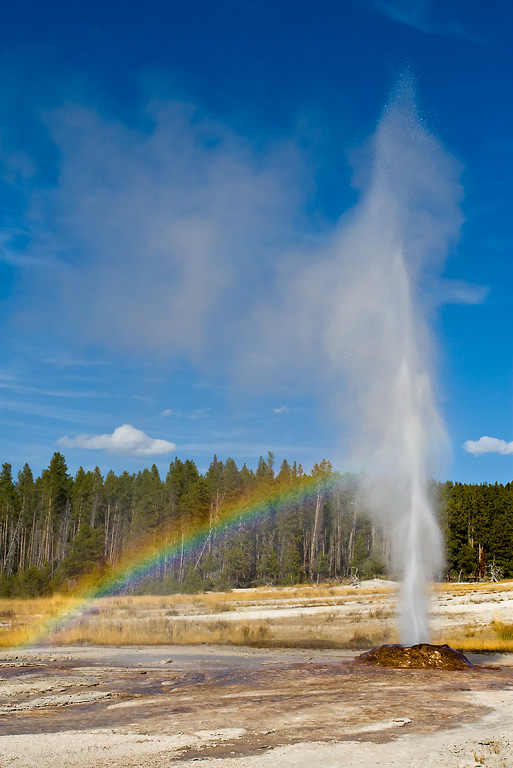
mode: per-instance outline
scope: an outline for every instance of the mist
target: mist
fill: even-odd
[[[280,287],[287,308],[277,311],[270,308],[267,320],[274,329],[283,329],[274,335],[275,353],[288,354],[287,365],[294,365],[294,360],[313,361],[318,381],[330,382],[330,394],[325,394],[326,408],[335,409],[351,435],[349,443],[354,464],[362,469],[362,498],[373,517],[381,523],[391,542],[395,570],[403,579],[400,620],[402,642],[407,645],[428,640],[428,585],[439,573],[443,564],[443,542],[429,498],[429,483],[448,457],[448,439],[437,402],[435,343],[430,327],[438,297],[443,267],[451,245],[457,240],[462,220],[459,204],[463,193],[459,182],[460,166],[426,128],[418,114],[412,84],[403,80],[391,96],[365,154],[365,164],[356,175],[363,180],[359,203],[341,219],[329,246],[309,256],[309,263],[296,266],[294,279]]]
[[[341,233],[338,246],[344,265],[348,256],[353,265],[338,300],[336,325],[327,333],[327,345],[333,365],[338,358],[348,362],[344,367],[352,382],[357,406],[356,451],[364,468],[363,493],[371,512],[384,524],[391,541],[395,564],[402,577],[400,624],[402,642],[406,645],[429,641],[427,593],[428,585],[439,573],[443,564],[443,542],[430,501],[428,484],[447,454],[448,442],[433,390],[433,345],[428,327],[430,275],[442,266],[449,247],[458,234],[462,218],[458,205],[462,193],[456,180],[458,168],[434,137],[427,132],[417,115],[411,85],[404,84],[396,91],[380,122],[373,141],[374,155],[370,182],[353,221]],[[334,328],[351,328],[339,338]]]

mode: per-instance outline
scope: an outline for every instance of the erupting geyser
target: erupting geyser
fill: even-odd
[[[429,307],[427,286],[436,285],[436,272],[443,264],[451,240],[457,236],[461,219],[458,203],[461,194],[456,165],[440,144],[423,126],[416,112],[411,87],[406,83],[401,86],[386,109],[375,134],[373,172],[357,218],[349,234],[356,245],[357,261],[363,276],[358,298],[364,304],[357,312],[361,348],[355,356],[360,395],[359,415],[363,436],[359,448],[367,469],[363,490],[369,507],[384,523],[391,539],[396,568],[401,572],[403,583],[400,615],[402,643],[408,645],[428,642],[427,587],[442,566],[442,541],[427,488],[446,443],[445,430],[434,399],[431,383],[431,342],[426,319]]]
[[[450,244],[457,239],[462,218],[459,203],[461,196],[458,164],[426,129],[416,111],[412,85],[406,81],[400,84],[385,110],[372,141],[371,171],[366,176],[360,202],[344,221],[328,259],[316,266],[325,290],[324,299],[335,306],[335,321],[327,324],[326,345],[335,370],[340,369],[358,407],[353,409],[356,459],[365,469],[362,490],[367,508],[380,520],[390,539],[396,571],[401,574],[403,582],[400,616],[402,644],[409,645],[429,641],[427,601],[428,586],[443,566],[443,544],[429,495],[429,483],[446,451],[446,433],[432,389],[432,340],[428,325],[429,313],[440,298],[441,272]]]
[[[362,166],[354,176],[361,193],[358,203],[341,218],[329,245],[304,258],[301,252],[283,273],[273,307],[265,312],[268,344],[276,347],[280,361],[313,366],[317,384],[321,374],[333,383],[336,407],[352,428],[354,464],[364,468],[361,491],[366,509],[382,524],[391,546],[395,571],[402,576],[401,639],[405,646],[428,641],[428,586],[442,569],[443,544],[430,499],[429,486],[447,452],[447,436],[432,387],[434,367],[430,315],[438,302],[447,297],[448,283],[442,284],[441,273],[451,245],[458,240],[462,216],[459,204],[463,192],[459,182],[460,166],[423,124],[417,112],[412,84],[404,77],[388,103],[372,139],[361,154]]]

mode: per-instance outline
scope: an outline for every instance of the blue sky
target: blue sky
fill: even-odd
[[[40,3],[29,0],[4,7],[0,39],[0,320],[0,458],[18,470],[27,461],[38,474],[57,449],[64,453],[72,473],[79,467],[135,471],[154,462],[164,473],[173,457],[193,458],[203,472],[215,455],[252,466],[269,450],[306,468],[326,457],[340,470],[357,468],[352,448],[355,425],[347,426],[352,397],[344,382],[324,373],[323,355],[310,353],[308,322],[287,286],[298,286],[298,274],[309,275],[313,295],[317,288],[315,264],[360,199],[370,138],[400,76],[415,80],[419,119],[456,161],[463,192],[458,236],[450,242],[432,292],[428,322],[435,350],[431,378],[451,446],[437,477],[474,483],[513,480],[512,229],[513,143],[512,68],[513,8],[502,0],[418,0],[320,0],[315,3],[284,0],[179,0],[136,2]],[[351,334],[350,322],[336,333]]]

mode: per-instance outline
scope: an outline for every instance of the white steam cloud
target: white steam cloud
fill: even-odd
[[[463,193],[458,180],[460,168],[435,137],[426,130],[417,114],[411,87],[404,82],[386,108],[372,141],[372,166],[358,206],[343,218],[329,248],[282,271],[288,275],[273,298],[274,307],[282,296],[281,310],[268,309],[264,326],[268,345],[274,348],[270,358],[292,368],[295,361],[313,363],[317,380],[330,374],[341,413],[353,426],[355,459],[366,468],[364,490],[367,507],[385,524],[404,583],[402,602],[402,639],[407,644],[428,640],[426,587],[443,566],[442,539],[428,497],[428,485],[447,449],[447,437],[432,388],[433,354],[428,322],[433,300],[425,291],[425,286],[439,285],[440,274],[451,243],[458,239],[462,216],[459,205]]]
[[[175,449],[175,444],[166,440],[151,438],[142,431],[128,424],[124,424],[114,430],[112,434],[102,434],[93,436],[83,435],[72,438],[65,436],[59,439],[59,444],[69,448],[79,448],[91,450],[103,450],[109,454],[131,456],[148,456],[166,454]]]
[[[309,187],[299,180],[303,171],[294,142],[270,144],[258,151],[219,122],[202,118],[193,105],[164,101],[151,103],[136,129],[107,119],[90,108],[72,105],[51,112],[47,119],[50,133],[60,152],[59,186],[34,195],[29,216],[35,230],[33,254],[47,255],[51,264],[59,254],[58,269],[48,274],[53,287],[60,286],[60,301],[47,304],[46,315],[54,318],[56,331],[62,330],[62,312],[83,338],[98,340],[116,350],[145,349],[150,354],[183,354],[206,365],[207,354],[219,361],[221,348],[229,349],[258,286],[265,286],[283,243],[297,227],[298,191]],[[45,274],[38,273],[34,289],[41,300]]]
[[[351,220],[342,228],[335,248],[340,272],[330,299],[335,308],[335,322],[326,329],[326,350],[334,367],[341,365],[351,384],[358,407],[356,417],[357,450],[367,469],[365,491],[368,505],[387,525],[397,565],[403,576],[401,608],[401,636],[405,645],[429,640],[426,585],[438,574],[444,560],[441,535],[429,499],[428,484],[448,444],[431,385],[432,353],[426,315],[429,303],[421,290],[432,272],[441,269],[451,243],[457,238],[462,220],[459,204],[462,191],[458,181],[459,168],[437,140],[425,130],[417,114],[411,88],[403,83],[387,107],[374,137],[374,165],[368,186]]]
[[[479,456],[486,453],[496,453],[504,455],[513,455],[513,441],[509,442],[504,440],[487,436],[482,436],[479,440],[475,441],[471,440],[467,440],[463,445],[464,450],[476,456]]]

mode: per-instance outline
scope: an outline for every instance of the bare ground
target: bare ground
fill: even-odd
[[[350,663],[355,653],[346,651],[320,652],[203,647],[52,648],[0,654],[0,766],[22,768],[95,768],[108,765],[112,768],[189,768],[199,765],[209,768],[323,768],[357,766],[466,768],[470,766],[513,767],[513,657],[470,658],[496,668],[452,672],[440,670],[402,670],[358,667]]]

